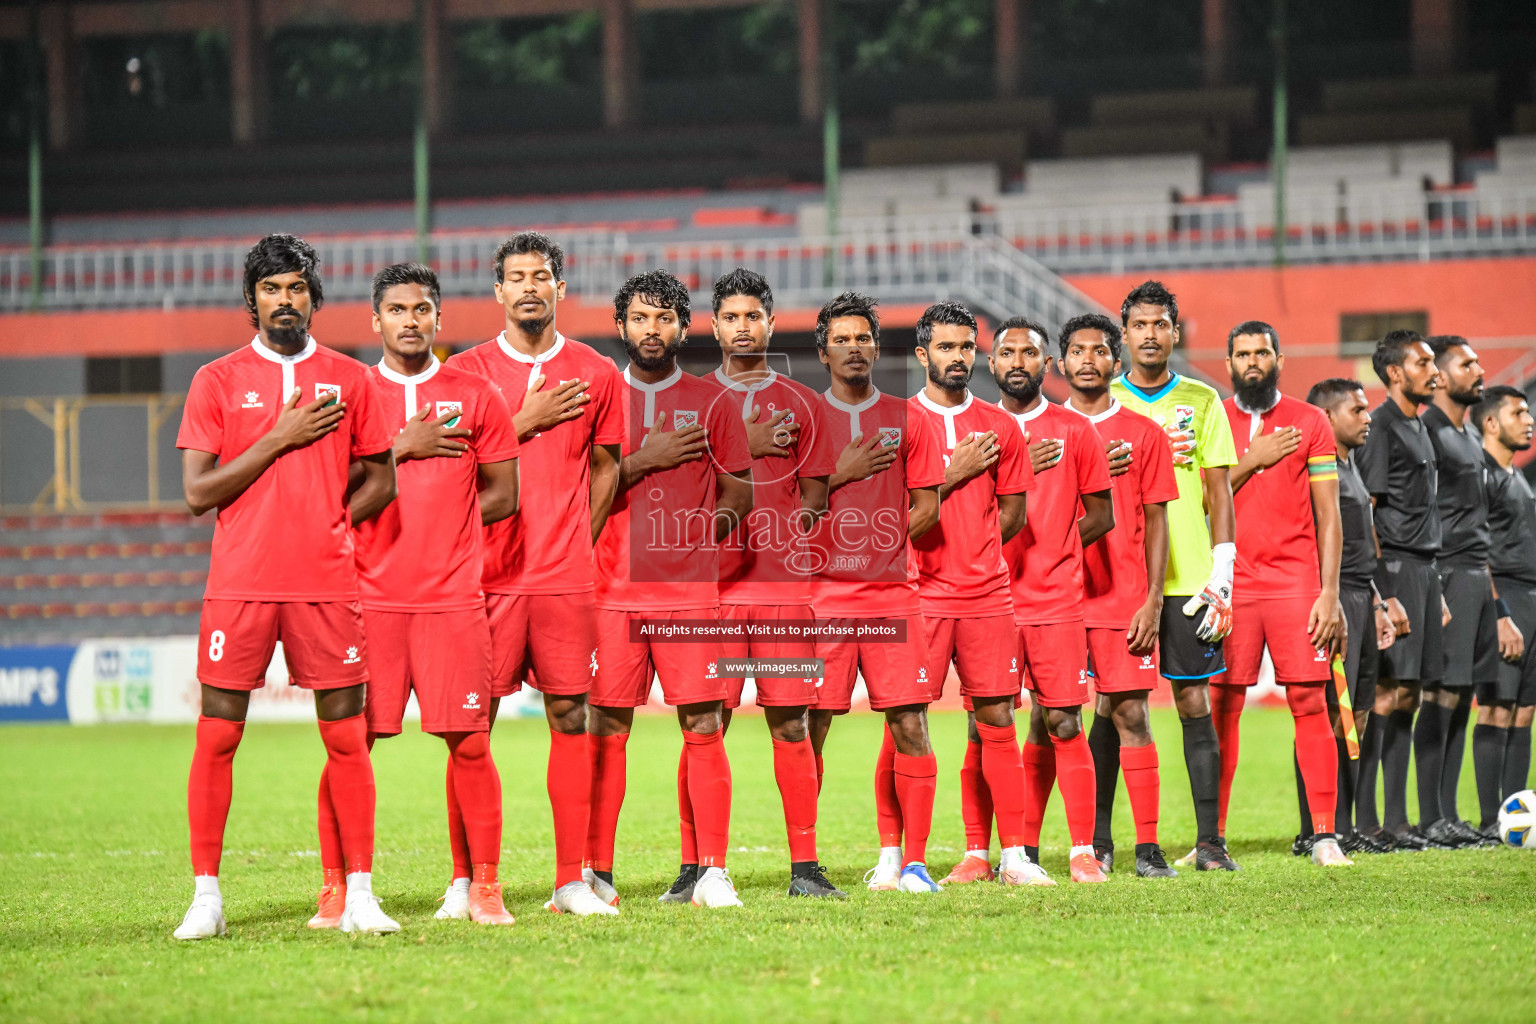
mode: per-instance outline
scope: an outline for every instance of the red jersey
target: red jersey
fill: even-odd
[[[310,445],[283,454],[239,495],[218,509],[205,599],[271,602],[324,602],[357,600],[358,586],[346,493],[349,462],[390,449],[396,429],[383,414],[367,366],[310,340],[295,356],[282,356],[266,347],[258,336],[250,345],[203,366],[196,372],[187,395],[176,447],[212,453],[225,463],[247,450],[273,427],[288,395],[298,387],[302,406],[332,391],[347,407],[339,428]]]
[[[458,458],[412,459],[397,465],[397,498],[376,517],[354,528],[361,601],[366,609],[402,612],[467,610],[483,607],[480,509],[477,495],[478,465],[516,459],[519,449],[506,402],[498,388],[482,377],[432,360],[430,368],[415,377],[398,374],[381,363],[371,370],[386,418],[402,425],[426,405],[433,420],[454,409],[460,413],[453,426],[471,430],[470,450]]]
[[[596,550],[598,608],[627,611],[711,609],[718,605],[719,551],[714,530],[718,474],[746,471],[753,465],[739,408],[722,400],[718,384],[675,370],[656,385],[638,381],[626,368],[621,379],[627,384],[625,457],[638,451],[658,417],[665,417],[664,430],[675,431],[694,424],[704,425],[709,443],[704,457],[645,477],[616,496]]]
[[[835,470],[839,450],[831,450],[821,431],[818,396],[808,388],[771,370],[762,381],[737,382],[718,368],[710,379],[724,389],[724,400],[739,409],[745,423],[756,407],[765,421],[780,411],[789,411],[782,425],[799,424],[799,432],[787,447],[789,458],[769,457],[754,459],[752,466],[754,502],[745,527],[728,538],[721,549],[719,598],[722,604],[773,605],[810,604],[812,595],[810,546],[800,526],[801,498],[799,486],[800,478],[827,477]]]
[[[908,536],[910,490],[943,485],[944,458],[931,425],[925,416],[914,415],[907,401],[876,391],[865,401],[852,405],[837,400],[829,391],[821,394],[823,432],[829,448],[839,455],[855,437],[868,438],[878,433],[884,446],[898,448],[896,461],[871,477],[842,486],[829,495],[829,511],[818,524],[813,542],[821,569],[812,604],[818,617],[892,618],[919,614],[918,569]]]
[[[1089,628],[1126,628],[1147,597],[1148,581],[1145,556],[1146,504],[1171,502],[1179,497],[1168,436],[1153,420],[1127,409],[1113,398],[1109,410],[1091,417],[1068,404],[1062,408],[1090,421],[1103,445],[1114,439],[1130,444],[1132,461],[1126,473],[1109,478],[1115,517],[1115,528],[1084,551],[1084,620]]]
[[[939,618],[973,618],[1012,614],[1008,570],[1002,553],[997,496],[1025,493],[1035,485],[1025,441],[1012,416],[996,406],[968,394],[964,402],[953,408],[942,407],[920,392],[908,402],[914,416],[928,419],[940,444],[946,467],[957,442],[973,434],[995,432],[1000,449],[999,458],[987,471],[957,487],[943,501],[939,523],[914,542],[920,577],[919,586],[923,615]]]
[[[1336,441],[1325,413],[1301,400],[1279,394],[1277,403],[1269,412],[1255,413],[1239,407],[1234,396],[1223,402],[1239,459],[1248,451],[1253,437],[1289,426],[1301,431],[1299,447],[1270,468],[1255,471],[1234,494],[1237,555],[1233,592],[1250,597],[1316,597],[1320,591],[1319,559],[1311,499],[1311,481],[1337,480]]]
[[[516,350],[502,336],[451,357],[447,364],[486,377],[500,388],[513,416],[521,409],[536,370],[543,373],[545,390],[573,378],[590,382],[583,414],[522,441],[519,456],[520,489],[519,514],[484,528],[484,591],[499,594],[572,594],[593,590],[590,486],[592,445],[621,445],[624,435],[622,386],[614,362],[591,347],[558,334],[552,347],[536,358]]]
[[[1097,433],[1084,418],[1042,399],[1033,411],[1013,416],[1022,432],[1035,442],[1049,438],[1063,441],[1060,461],[1037,477],[1028,501],[1026,525],[1003,548],[1009,567],[1014,618],[1021,625],[1043,625],[1081,620],[1084,616],[1084,582],[1083,553],[1078,524],[1082,511],[1081,495],[1111,490],[1107,459]]]

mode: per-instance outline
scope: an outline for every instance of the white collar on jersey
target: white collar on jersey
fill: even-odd
[[[738,381],[725,374],[723,367],[718,367],[714,372],[716,379],[724,386],[733,390],[752,393],[766,389],[776,381],[778,374],[770,368],[764,379],[748,382]]]
[[[508,342],[505,330],[497,336],[496,341],[501,350],[509,357],[515,361],[537,365],[554,358],[563,348],[566,340],[557,330],[555,341],[548,350],[537,355],[531,355],[520,351]]]
[[[1063,403],[1062,407],[1086,418],[1091,422],[1096,424],[1105,420],[1117,413],[1121,408],[1121,404],[1112,396],[1110,406],[1103,412],[1096,414],[1085,413],[1073,406],[1069,400]]]
[[[852,414],[864,411],[872,407],[881,398],[881,393],[876,389],[872,388],[871,396],[859,404],[851,404],[845,403],[833,396],[830,388],[822,394],[830,406],[843,412]]]
[[[377,365],[377,369],[384,378],[397,384],[413,386],[423,384],[434,377],[443,364],[433,355],[427,369],[416,375],[408,375],[399,373],[389,368],[382,359]]]
[[[946,416],[953,416],[965,412],[972,404],[974,396],[968,392],[964,401],[957,406],[951,407],[941,406],[928,397],[925,391],[919,391],[915,396],[920,404],[934,413]]]
[[[1243,401],[1241,397],[1234,395],[1234,403],[1239,410],[1250,415],[1262,415],[1271,411],[1278,406],[1280,399],[1280,394],[1277,389],[1274,399],[1268,406],[1262,409],[1252,408]]]
[[[275,352],[264,344],[259,334],[254,336],[250,346],[261,357],[273,363],[291,365],[305,360],[314,354],[318,346],[314,338],[306,333],[306,344],[300,352],[292,355],[285,355]]]
[[[1038,404],[1031,410],[1017,414],[1013,414],[1015,419],[1022,424],[1030,421],[1042,414],[1051,406],[1050,402],[1041,396]]]
[[[630,374],[630,368],[627,364],[622,375],[628,385],[648,394],[655,394],[670,387],[682,378],[682,371],[680,366],[675,366],[673,372],[666,378],[659,382],[653,384],[637,380]]]

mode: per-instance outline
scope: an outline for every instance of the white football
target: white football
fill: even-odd
[[[1536,792],[1525,790],[1507,797],[1501,805],[1498,817],[1498,828],[1501,839],[1509,846],[1524,849],[1536,849]]]

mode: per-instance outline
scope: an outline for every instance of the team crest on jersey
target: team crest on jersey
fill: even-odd
[[[314,399],[318,400],[329,395],[331,399],[324,404],[328,405],[341,400],[342,391],[339,385],[323,383],[316,383],[314,386]]]
[[[435,402],[435,418],[440,418],[445,415],[451,413],[455,414],[452,419],[448,420],[444,425],[451,428],[457,426],[460,418],[458,414],[462,412],[462,402],[449,400]]]
[[[263,407],[259,394],[254,391],[249,391],[244,394],[245,401],[241,408],[247,409]]]
[[[1195,413],[1194,407],[1186,405],[1174,405],[1175,423],[1176,428],[1181,430],[1188,429],[1192,426]]]
[[[899,445],[901,440],[902,428],[895,426],[888,426],[880,428],[880,447],[890,447]]]
[[[698,424],[698,412],[691,410],[674,410],[673,415],[673,431],[679,431]]]

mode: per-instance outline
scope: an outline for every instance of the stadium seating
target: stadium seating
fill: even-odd
[[[869,139],[864,143],[864,163],[871,167],[919,165],[938,163],[982,160],[997,163],[1006,174],[1016,174],[1023,165],[1026,150],[1025,135],[1017,130],[957,133],[937,133],[889,136]]]
[[[1056,116],[1054,100],[1042,97],[963,102],[900,104],[893,108],[890,119],[892,129],[899,134],[919,134],[937,132],[962,132],[1002,130],[1021,131],[1038,138],[1055,130]]]

